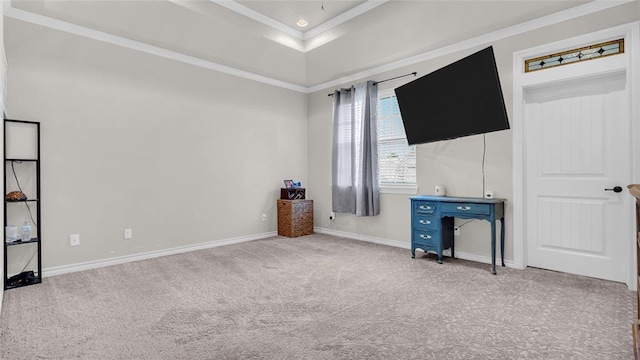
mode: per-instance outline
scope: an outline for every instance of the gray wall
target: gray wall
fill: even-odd
[[[313,93],[309,97],[309,134],[315,134],[309,137],[309,163],[314,165],[309,167],[310,186],[315,200],[316,226],[332,230],[403,243],[408,247],[410,243],[410,218],[409,195],[381,194],[381,216],[370,218],[360,218],[350,215],[339,214],[334,222],[328,219],[331,208],[330,180],[331,160],[331,131],[332,100],[327,95],[327,89]],[[422,75],[426,74],[489,45],[493,45],[510,122],[512,117],[512,55],[517,51],[634,21],[640,19],[640,2],[633,2],[594,14],[476,47],[376,76],[372,80],[380,80],[415,71]],[[483,140],[481,135],[417,146],[417,173],[419,194],[433,194],[435,185],[446,185],[448,195],[482,197],[482,162]],[[513,261],[513,206],[519,206],[513,203],[512,134],[510,130],[486,134],[486,189],[494,191],[496,197],[506,198],[506,243],[505,258]],[[461,236],[456,238],[456,253],[467,253],[472,257],[490,257],[489,241],[490,225],[484,221],[474,221],[461,228]],[[381,84],[380,90],[399,86],[413,78],[399,80]],[[457,225],[463,221],[456,220]]]
[[[47,268],[270,232],[275,230],[275,204],[283,178],[307,181],[307,116],[306,95],[211,71],[24,23],[16,22],[5,38],[9,51],[9,118],[41,121],[42,141],[43,266]],[[80,234],[80,247],[69,247],[69,234]],[[124,241],[124,228],[133,229],[133,239]],[[265,223],[260,219],[263,211],[269,216]]]

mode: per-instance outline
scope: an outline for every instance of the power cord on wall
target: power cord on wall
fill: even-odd
[[[29,260],[22,269],[20,273],[24,273],[26,269],[30,264],[35,256],[37,252],[37,251],[38,250],[34,251]]]
[[[457,226],[454,227],[457,229],[458,229],[471,222],[476,220],[477,219],[472,219],[470,220],[469,220]]]
[[[483,134],[483,143],[482,164],[482,193],[481,197],[484,198],[485,194],[485,186],[486,182],[485,177],[485,171],[486,149],[486,134]],[[470,222],[471,222],[477,219],[472,219],[465,222],[460,225],[454,227],[456,230],[461,228],[463,226]]]
[[[481,197],[483,197],[484,199],[485,193],[485,168],[486,148],[486,134],[483,134],[483,146],[482,165],[482,192]]]
[[[21,163],[21,161],[17,161],[13,160],[15,161],[11,161],[11,165],[12,171],[13,174],[17,185],[20,192],[24,194],[24,192],[21,187],[20,183],[15,170],[14,163],[17,162]],[[31,209],[27,201],[24,202],[28,210],[28,212],[32,222],[37,229],[38,225],[35,221],[32,214]]]
[[[277,204],[277,200],[279,200],[279,198],[277,198],[273,203],[273,205],[263,213],[265,214],[269,214]]]

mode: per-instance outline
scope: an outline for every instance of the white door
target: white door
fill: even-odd
[[[625,282],[627,274],[626,251],[629,239],[625,236],[629,221],[630,197],[626,188],[631,178],[631,135],[628,96],[625,70],[616,73],[560,82],[525,90],[525,137],[525,223],[527,264],[531,266],[616,281]],[[623,192],[604,191],[621,185]]]

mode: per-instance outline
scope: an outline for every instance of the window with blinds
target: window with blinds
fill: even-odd
[[[378,98],[378,138],[379,184],[381,189],[388,188],[416,188],[416,150],[415,146],[409,146],[406,137],[403,124],[395,94],[393,90],[379,91]]]

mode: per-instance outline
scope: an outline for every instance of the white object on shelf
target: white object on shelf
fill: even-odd
[[[21,229],[21,240],[23,241],[27,241],[31,240],[31,228],[32,230],[31,224],[27,219],[22,226]]]
[[[5,241],[8,243],[15,241],[18,239],[17,231],[17,227],[15,226],[6,226],[5,231]]]

